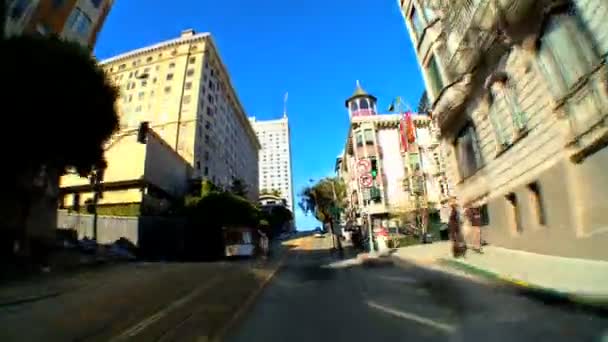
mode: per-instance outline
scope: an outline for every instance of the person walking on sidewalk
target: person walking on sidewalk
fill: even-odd
[[[451,204],[451,211],[449,221],[448,223],[450,238],[452,241],[452,250],[454,258],[464,257],[466,252],[466,245],[461,229],[461,223],[459,209],[455,200],[456,199],[452,199]]]

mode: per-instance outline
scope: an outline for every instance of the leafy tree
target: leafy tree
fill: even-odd
[[[303,189],[300,194],[301,200],[299,204],[304,213],[313,213],[318,220],[329,225],[333,232],[333,226],[339,215],[339,212],[345,208],[346,191],[346,187],[340,178],[324,178],[313,185]]]
[[[27,133],[26,139],[18,149],[12,146],[12,135],[3,135],[2,144],[8,148],[4,152],[4,159],[12,167],[2,170],[11,174],[12,178],[31,172],[36,172],[44,168],[57,169],[63,172],[68,168],[73,168],[82,175],[86,175],[103,160],[103,145],[118,128],[118,116],[115,109],[115,101],[119,92],[107,79],[105,74],[86,49],[75,43],[66,42],[54,37],[28,36],[18,36],[0,41],[0,78],[7,86],[4,91],[3,109],[6,114],[4,123],[9,127],[23,127]]]
[[[265,229],[270,237],[278,236],[282,233],[286,232],[286,230],[289,226],[288,225],[293,219],[293,215],[290,210],[283,206],[273,206],[267,211],[262,212],[261,217],[260,224],[260,228]]]
[[[2,191],[17,200],[15,216],[20,216],[17,225],[22,231],[21,235],[26,236],[25,225],[33,201],[44,196],[47,191],[57,186],[59,176],[69,170],[73,170],[84,176],[89,174],[92,170],[103,166],[103,145],[118,128],[118,116],[114,107],[118,93],[88,50],[75,43],[63,41],[56,37],[22,36],[4,37],[7,2],[0,0],[0,79],[5,85],[3,97],[4,126],[20,128],[19,147],[15,146],[14,136],[6,133],[0,137],[4,164],[8,166],[1,169],[0,174],[8,185]]]
[[[426,89],[421,96],[421,97],[418,104],[417,112],[423,114],[427,113],[431,110],[428,96]]]
[[[239,178],[234,178],[230,187],[230,192],[231,192],[236,195],[244,197],[246,196],[248,191],[247,186],[243,180]]]

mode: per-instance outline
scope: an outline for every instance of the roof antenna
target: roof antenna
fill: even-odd
[[[286,118],[287,116],[287,106],[288,96],[288,92],[286,92],[284,96],[284,106],[283,117]]]

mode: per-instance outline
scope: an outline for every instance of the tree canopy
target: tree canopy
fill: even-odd
[[[257,226],[260,214],[255,205],[246,199],[232,192],[224,191],[211,182],[207,180],[202,182],[200,194],[193,196],[188,196],[185,200],[185,210],[181,213],[195,222],[202,223],[207,226],[218,228],[224,226],[244,225],[253,226]]]
[[[5,164],[12,166],[2,171],[13,179],[44,168],[58,169],[61,173],[67,168],[73,168],[83,175],[87,174],[96,166],[103,163],[103,145],[118,128],[118,116],[114,106],[119,92],[110,82],[88,50],[75,43],[66,42],[56,37],[30,36],[23,35],[4,39],[0,37],[0,78],[5,85],[3,97],[4,126],[19,128],[21,134],[19,148],[15,148],[13,135],[2,135],[3,157]]]
[[[299,204],[304,213],[313,213],[318,220],[324,223],[332,223],[332,218],[336,216],[339,211],[345,209],[346,187],[343,181],[338,178],[324,178],[313,185],[303,189],[300,194],[301,200]]]
[[[236,195],[244,197],[247,195],[248,191],[247,185],[246,184],[242,179],[238,178],[234,178],[230,187],[230,192],[231,192]]]

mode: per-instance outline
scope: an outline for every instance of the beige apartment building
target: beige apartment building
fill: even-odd
[[[65,39],[71,40],[92,48],[95,44],[100,30],[115,0],[7,0],[6,35],[31,34],[56,34]]]
[[[141,122],[148,122],[151,129],[184,160],[192,167],[192,178],[209,179],[217,185],[227,189],[235,178],[242,179],[247,186],[249,199],[258,200],[258,152],[260,145],[231,83],[227,70],[209,33],[196,34],[193,30],[184,30],[180,37],[113,57],[101,62],[109,77],[121,90],[117,104],[120,120],[120,130],[109,143],[108,147],[122,152],[107,155],[108,169],[120,168],[120,174],[115,175],[114,181],[134,179],[133,171],[143,168],[130,165],[141,162],[136,158],[130,158],[130,148],[119,148],[114,145],[131,144],[133,150],[139,148],[133,142],[137,131]],[[102,198],[102,203],[131,203],[142,197],[134,192],[117,193]],[[88,180],[72,176],[62,178],[62,188],[80,185]],[[158,167],[173,167],[159,164]]]
[[[448,151],[449,175],[461,205],[465,208],[479,208],[479,215],[468,220],[465,227],[470,243],[479,243],[479,237],[494,245],[546,254],[608,260],[608,172],[608,129],[605,124],[608,113],[608,70],[606,64],[608,49],[608,26],[604,23],[608,14],[608,2],[601,0],[546,1],[542,0],[470,0],[464,1],[398,0],[413,44],[432,105],[432,112],[441,132],[442,143]]]
[[[354,94],[345,103],[349,113],[350,122],[344,151],[337,159],[336,171],[346,184],[348,199],[347,221],[365,226],[371,221],[373,228],[381,225],[385,227],[401,225],[406,222],[398,222],[406,213],[425,209],[439,209],[446,204],[450,194],[450,189],[445,172],[445,165],[441,156],[435,128],[430,118],[425,115],[411,114],[412,130],[413,139],[407,141],[404,114],[377,114],[376,97],[366,92],[358,84]],[[377,172],[374,179],[371,170],[374,166]]]

